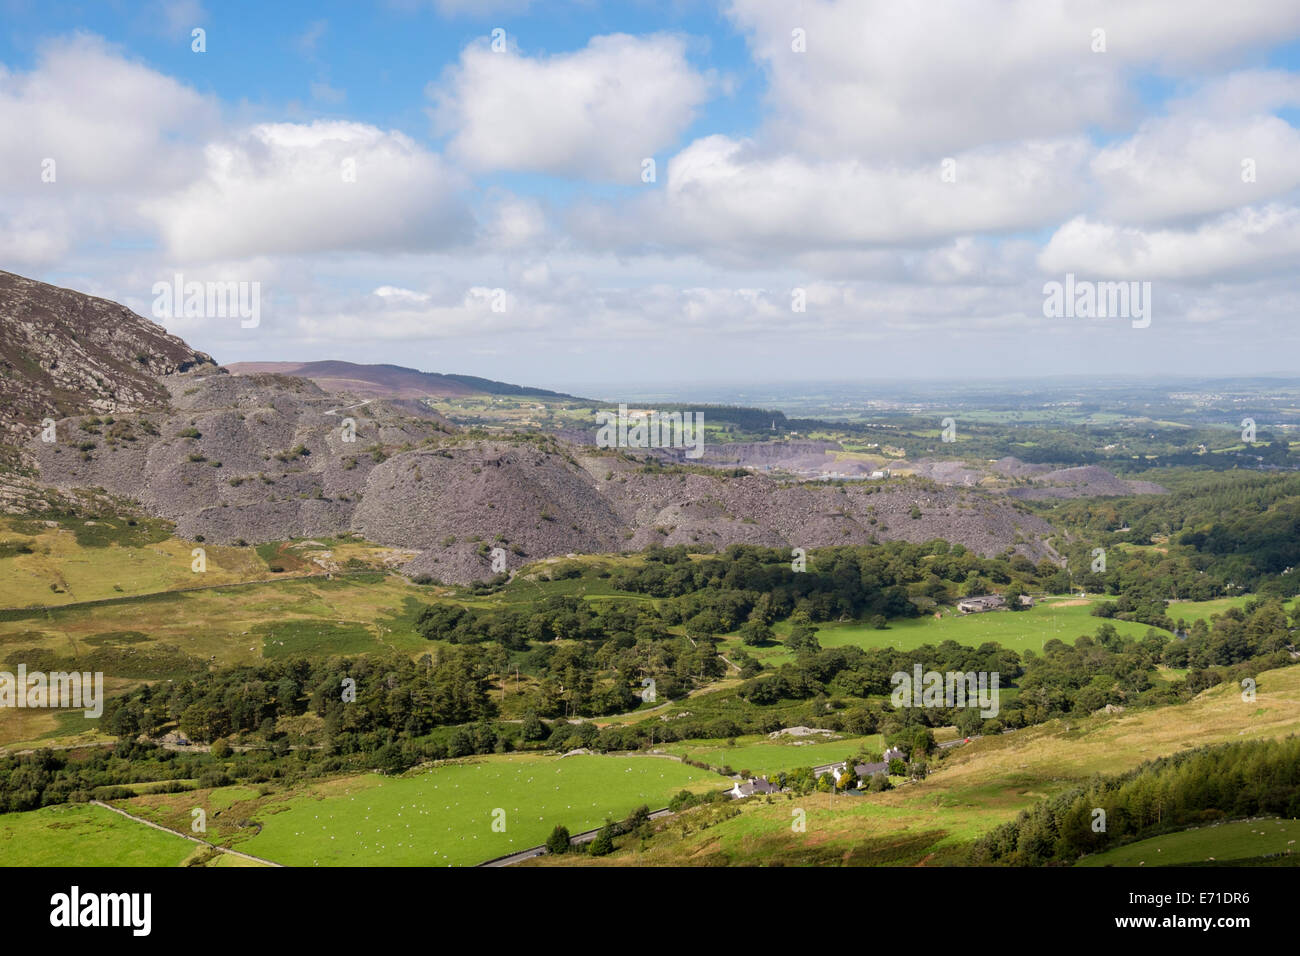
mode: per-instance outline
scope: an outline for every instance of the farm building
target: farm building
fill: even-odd
[[[1004,607],[1006,601],[999,595],[985,595],[965,598],[957,602],[957,608],[964,614],[977,613]]]
[[[765,778],[761,777],[743,781],[737,780],[733,787],[729,792],[733,798],[741,798],[759,794],[770,794],[778,792],[778,788]]]

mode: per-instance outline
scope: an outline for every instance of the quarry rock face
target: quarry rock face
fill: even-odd
[[[460,583],[492,577],[495,564],[511,572],[529,561],[566,554],[639,550],[650,544],[723,547],[735,543],[811,548],[900,540],[918,542],[943,537],[986,555],[1014,548],[1036,561],[1050,554],[1042,540],[1052,527],[1004,498],[912,480],[847,486],[781,483],[760,475],[737,476],[672,469],[538,435],[512,440],[470,439],[418,403],[372,400],[345,406],[310,381],[288,376],[189,373],[163,378],[171,402],[166,409],[116,416],[80,416],[59,421],[57,443],[29,442],[43,480],[61,489],[98,488],[138,501],[149,512],[174,520],[182,536],[226,544],[355,532],[376,543],[417,551],[406,572]],[[354,441],[345,440],[346,419],[354,421]]]
[[[537,433],[483,438],[458,430],[421,402],[402,394],[339,397],[306,377],[256,371],[234,375],[160,327],[110,302],[0,272],[0,312],[4,368],[0,396],[12,406],[9,421],[24,468],[4,470],[0,494],[16,507],[27,507],[23,493],[52,489],[64,494],[113,494],[176,523],[178,535],[224,545],[356,533],[376,543],[415,552],[404,571],[461,584],[565,554],[640,550],[651,544],[723,548],[734,543],[805,548],[944,538],[988,556],[1012,549],[1036,561],[1049,556],[1050,525],[1004,496],[912,478],[834,486],[675,465]],[[824,458],[834,450],[824,442],[710,448],[709,462],[720,465]],[[55,441],[42,441],[37,427],[43,418],[55,419]]]

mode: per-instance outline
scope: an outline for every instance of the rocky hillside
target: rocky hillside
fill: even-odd
[[[421,413],[404,404],[369,401],[345,408],[306,379],[269,375],[235,376],[219,370],[172,375],[162,380],[171,398],[166,409],[127,414],[81,416],[59,422],[57,443],[31,442],[27,448],[37,459],[42,479],[58,488],[98,487],[139,501],[148,511],[177,522],[179,534],[222,542],[256,542],[348,531],[352,514],[372,468],[390,451],[420,443],[450,427],[429,409]]]
[[[531,560],[570,553],[638,550],[651,543],[724,546],[738,542],[809,548],[896,539],[922,541],[942,536],[987,555],[1013,548],[1037,561],[1050,553],[1043,540],[1052,528],[1004,498],[912,479],[848,487],[780,483],[760,475],[737,477],[643,462],[540,435],[524,440],[471,439],[416,403],[371,400],[344,407],[306,379],[274,375],[237,376],[221,371],[193,371],[164,378],[171,406],[163,411],[77,417],[60,421],[58,443],[31,442],[42,479],[63,490],[96,487],[139,501],[147,510],[177,522],[179,534],[220,544],[356,532],[375,542],[420,551],[406,571],[462,583],[491,576],[493,548],[512,570]]]
[[[405,570],[458,583],[492,576],[494,555],[511,571],[532,560],[571,553],[640,550],[650,543],[724,546],[737,542],[807,548],[898,539],[918,542],[942,536],[986,555],[1014,549],[1036,560],[1049,555],[1050,526],[1005,497],[909,477],[847,487],[783,482],[758,474],[741,475],[633,457],[540,434],[483,438],[458,430],[406,392],[429,383],[381,376],[391,396],[359,396],[349,375],[375,367],[316,362],[329,385],[357,396],[343,399],[306,377],[268,373],[232,374],[159,327],[112,303],[0,272],[1,397],[10,411],[7,426],[22,454],[21,467],[1,469],[0,498],[12,511],[29,491],[120,496],[175,522],[180,536],[231,545],[356,532],[376,542],[419,552]],[[756,445],[741,449],[743,459],[826,458],[829,450],[820,443]],[[41,441],[37,426],[44,417],[56,419],[56,442]],[[710,461],[722,467],[737,460],[731,448]]]
[[[90,412],[134,411],[164,405],[169,395],[158,377],[201,367],[214,367],[214,361],[157,325],[116,303],[0,271],[0,403],[4,411],[0,441],[12,444],[31,436],[42,420]]]

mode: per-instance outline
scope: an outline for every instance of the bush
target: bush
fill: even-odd
[[[562,825],[557,825],[551,833],[546,842],[546,848],[549,853],[556,854],[562,854],[567,853],[571,849],[570,840],[571,838],[568,829]]]
[[[588,850],[589,854],[593,856],[603,856],[613,852],[615,848],[613,841],[613,824],[608,821],[590,844]]]

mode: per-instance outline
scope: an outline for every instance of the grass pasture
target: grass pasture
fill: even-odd
[[[600,826],[606,817],[621,819],[642,804],[657,810],[682,788],[724,787],[724,779],[668,758],[583,755],[570,756],[501,755],[435,766],[394,778],[373,774],[355,775],[314,783],[295,793],[259,796],[243,787],[235,799],[226,798],[223,790],[143,797],[121,805],[170,827],[187,826],[191,807],[208,806],[209,839],[269,860],[295,866],[396,866],[471,865],[544,843],[555,825],[563,824],[573,833]],[[493,810],[504,809],[505,832],[493,831]],[[251,819],[262,825],[254,836],[236,823]]]
[[[1300,821],[1274,818],[1220,823],[1157,836],[1083,858],[1077,865],[1083,867],[1128,866],[1158,867],[1208,863],[1226,864],[1273,854],[1296,853],[1297,839],[1300,835]]]
[[[933,765],[928,779],[879,794],[855,796],[820,794],[751,799],[732,805],[689,812],[666,823],[642,853],[623,849],[599,862],[610,865],[961,865],[967,863],[969,846],[978,837],[1041,800],[1085,783],[1095,774],[1119,774],[1152,759],[1202,745],[1285,736],[1300,732],[1300,666],[1260,673],[1257,701],[1244,703],[1237,688],[1229,685],[1212,688],[1185,704],[1068,721],[1055,721],[957,747]],[[582,865],[583,858],[541,858],[530,865]],[[806,833],[793,833],[790,820],[795,809],[806,811]]]
[[[818,624],[817,639],[823,647],[857,646],[865,649],[883,647],[910,650],[926,644],[937,645],[948,639],[965,646],[977,647],[984,642],[995,642],[1016,651],[1033,650],[1038,653],[1048,640],[1057,639],[1071,645],[1079,635],[1092,635],[1108,620],[1091,615],[1092,603],[1106,599],[1058,596],[1040,600],[1033,608],[1019,612],[995,611],[965,615],[946,609],[938,620],[931,614],[916,618],[891,620],[887,628],[879,630],[864,622]],[[1229,608],[1242,606],[1248,598],[1240,597],[1201,602],[1181,602],[1169,605],[1169,614],[1175,621],[1181,617],[1189,622],[1221,613]],[[777,665],[794,660],[781,643],[744,649],[767,665]],[[1118,633],[1140,640],[1151,629],[1149,625],[1109,618]],[[782,641],[789,631],[788,621],[773,625],[778,637]],[[740,646],[738,637],[732,636],[725,641],[731,648]]]
[[[32,811],[0,815],[0,866],[73,866],[82,867],[107,866],[148,866],[173,867],[179,865],[199,848],[194,843],[181,837],[163,832],[128,819],[105,808],[86,804],[63,804]]]
[[[207,571],[201,574],[192,570],[192,549],[201,546],[164,534],[138,532],[138,526],[126,526],[122,518],[114,522],[81,520],[42,521],[10,519],[0,523],[0,581],[5,582],[0,603],[5,607],[52,606],[146,594],[210,584],[226,584],[269,577],[266,566],[251,549],[205,545]]]

